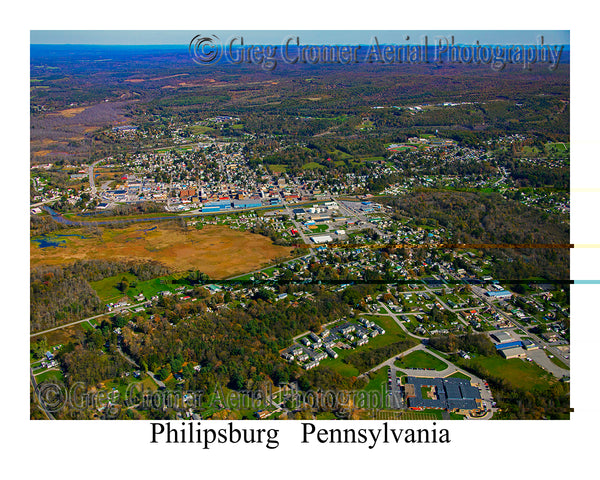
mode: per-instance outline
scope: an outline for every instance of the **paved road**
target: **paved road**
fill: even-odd
[[[486,382],[482,379],[458,367],[436,353],[432,351],[422,344],[419,344],[396,355],[383,362],[377,366],[359,376],[359,378],[367,375],[384,367],[389,367],[392,373],[391,377],[392,379],[391,387],[392,391],[391,401],[395,404],[401,402],[400,397],[395,399],[393,398],[401,394],[394,389],[394,382],[396,382],[397,372],[401,372],[409,376],[429,378],[445,378],[457,372],[469,377],[471,383],[476,384],[481,394],[482,401],[484,405],[490,412],[483,417],[471,418],[474,419],[491,419],[495,410],[492,406],[493,398],[491,391],[485,384]],[[395,366],[396,358],[405,356],[417,350],[422,350],[446,363],[448,367],[442,371],[418,369],[405,369]]]
[[[311,333],[310,329],[292,338],[293,342],[296,342],[296,340]],[[322,327],[326,327],[333,324],[338,322],[339,320],[340,319],[336,319],[336,320],[329,322],[325,324],[322,324]]]
[[[150,376],[160,389],[161,388],[166,388],[165,383],[160,380],[157,378],[156,377],[154,373],[148,370],[146,373]]]
[[[541,367],[549,372],[557,378],[561,378],[565,376],[570,376],[570,371],[562,368],[553,363],[544,350],[537,349],[539,350],[532,350],[527,352],[527,356],[529,357]]]
[[[51,203],[58,201],[61,198],[57,196],[57,197],[52,198],[44,201],[33,204],[30,205],[30,209],[34,209],[32,208],[38,207]]]
[[[134,366],[139,369],[140,367],[131,357],[124,352],[122,350],[120,346],[121,345],[117,345],[117,350],[118,352],[126,361]]]
[[[88,321],[108,315],[113,315],[118,312],[123,310],[140,306],[144,305],[147,301],[136,304],[116,309],[110,312],[107,312],[90,317],[80,320],[59,326],[49,329],[31,334],[30,333],[30,337],[34,337],[57,330]]]
[[[509,316],[492,302],[490,298],[485,296],[482,289],[478,287],[473,287],[472,290],[475,294],[492,308],[496,312],[516,327],[528,333],[525,336],[530,338],[533,342],[548,353],[554,355],[569,367],[570,365],[570,361],[567,354],[559,349],[555,346],[545,341],[535,334],[528,331],[526,327],[517,320]],[[546,369],[561,375],[557,378],[563,378],[561,372],[566,372],[565,375],[570,375],[570,371],[563,369],[555,365],[548,359],[548,361],[554,366]],[[544,365],[539,365],[543,367],[546,362],[544,362]],[[537,357],[542,358],[539,355]]]
[[[369,370],[361,374],[358,378],[366,376],[373,372],[374,372],[384,367],[393,367],[395,361],[397,357],[405,356],[417,350],[420,350],[425,348],[421,343],[404,351],[398,354],[397,354],[376,366]]]
[[[283,208],[286,213],[289,217],[291,222],[294,224],[295,228],[298,232],[298,234],[301,238],[305,245],[309,246],[313,245],[311,241],[306,235],[303,231],[302,227],[295,219],[295,215],[292,210],[291,206],[284,202],[283,204]],[[314,251],[311,246],[308,250],[310,255],[314,255]]]
[[[356,218],[360,221],[365,223],[367,227],[371,229],[377,233],[381,238],[386,238],[386,235],[373,223],[369,219],[365,214],[351,207],[346,204],[346,200],[335,200],[340,207],[340,211],[347,216]],[[353,202],[361,202],[358,199]]]
[[[308,254],[300,257],[296,257],[281,263],[267,267],[248,272],[233,277],[229,277],[227,280],[233,280],[250,274],[254,274],[270,268],[277,267],[281,265],[285,265],[302,259],[309,258],[313,255],[312,254]]]
[[[397,315],[391,311],[385,303],[381,302],[380,303],[380,304],[384,309],[387,313],[382,315],[387,315],[391,316],[394,320],[400,327],[402,330],[410,336],[419,340],[427,340],[427,337],[422,337],[412,333],[408,330],[402,321],[398,319]]]
[[[389,404],[389,408],[394,409],[402,409],[404,406],[404,402],[402,398],[401,390],[399,384],[399,378],[395,369],[390,369],[389,374],[390,381],[388,382],[390,387]]]
[[[104,159],[101,159],[91,164],[88,169],[89,180],[90,190],[90,194],[92,198],[96,195],[96,189],[94,177],[94,167],[98,164],[104,161]]]
[[[40,407],[48,419],[55,420],[55,418],[52,414],[47,408],[45,402],[39,399],[40,391],[39,385],[37,383],[32,369],[30,367],[30,381],[32,385],[36,402]]]

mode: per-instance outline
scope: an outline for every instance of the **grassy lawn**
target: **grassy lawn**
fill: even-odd
[[[326,366],[335,370],[343,376],[358,376],[361,372],[354,366],[344,362],[345,358],[355,352],[363,352],[380,348],[399,341],[406,340],[407,336],[390,316],[380,316],[364,315],[364,317],[374,322],[383,328],[387,332],[383,335],[379,335],[370,339],[369,343],[364,346],[354,349],[334,349],[339,355],[337,359],[328,358],[322,361],[320,365]]]
[[[281,165],[278,164],[274,165],[268,165],[269,170],[270,169],[272,173],[284,173],[288,170],[287,169],[286,165]]]
[[[105,278],[99,281],[94,282],[90,282],[91,287],[94,289],[103,303],[114,303],[127,295],[116,288],[122,278],[126,278],[131,283],[137,281],[137,277],[135,275],[128,273],[124,273],[119,275]]]
[[[237,277],[235,277],[236,280],[245,281],[251,280],[251,278],[256,278],[258,274],[259,273],[250,273]]]
[[[386,386],[388,375],[389,368],[382,368],[375,372],[374,372],[369,375],[370,380],[368,384],[364,388],[365,391],[375,391],[379,392],[383,391]]]
[[[466,416],[451,412],[449,415],[451,420],[464,420],[465,417]]]
[[[400,340],[405,338],[405,334],[403,330],[402,330],[391,316],[373,315],[363,315],[364,318],[375,323],[383,328],[386,332],[385,336],[389,334],[397,334],[401,336]],[[378,337],[375,337],[376,340]]]
[[[335,415],[331,412],[321,412],[316,415],[316,419],[319,420],[336,420],[336,419]]]
[[[318,163],[314,162],[310,162],[308,163],[303,165],[302,168],[303,170],[307,170],[320,169],[324,168],[323,166]]]
[[[447,364],[428,353],[427,352],[418,350],[407,355],[398,360],[395,361],[395,365],[400,368],[419,368],[432,369],[437,371],[441,371],[447,368]]]
[[[564,369],[568,370],[571,368],[568,366],[558,358],[555,356],[554,355],[551,359],[549,356],[550,361],[559,367]]]
[[[348,377],[358,376],[361,372],[354,366],[344,362],[344,358],[354,351],[354,349],[348,350],[340,350],[336,348],[335,350],[337,351],[339,356],[336,359],[328,358],[320,362],[320,365],[326,366],[336,371],[342,375]]]
[[[364,349],[365,350],[378,348],[384,346],[407,339],[407,336],[404,332],[395,322],[390,316],[374,316],[364,315],[365,318],[374,322],[383,328],[387,332],[383,335],[379,335],[373,338],[371,338],[368,344],[358,350]]]
[[[471,365],[480,367],[480,370],[488,371],[491,375],[505,379],[515,388],[533,390],[538,388],[547,389],[550,384],[556,382],[545,371],[533,362],[526,362],[521,359],[505,359],[499,356],[494,355],[489,357],[479,356],[469,360],[459,359],[456,363],[461,366],[467,366]]]
[[[38,384],[46,380],[53,381],[64,382],[64,376],[60,370],[48,370],[35,376],[35,379]]]
[[[95,282],[89,282],[104,303],[113,303],[125,297],[133,299],[142,292],[148,300],[162,291],[168,291],[175,293],[177,287],[186,286],[186,283],[172,283],[173,280],[177,280],[181,278],[181,274],[175,274],[144,281],[138,281],[136,276],[129,273],[124,273]],[[129,288],[125,294],[118,289],[117,286],[123,278],[126,278],[130,284],[135,284],[135,287]]]
[[[31,359],[31,354],[30,357],[30,367],[35,370],[35,369],[40,367],[42,362],[44,361],[43,359],[37,360]]]
[[[199,125],[194,125],[190,127],[190,128],[193,134],[202,134],[211,133],[215,132],[215,129],[211,128],[211,127]]]
[[[94,327],[88,322],[82,322],[81,324],[81,328],[85,331],[90,331],[94,330]]]
[[[132,384],[141,384],[141,382],[136,379],[132,377],[128,377],[125,379],[112,379],[104,382],[104,388],[109,394],[113,389],[118,391],[119,393],[118,399],[125,399],[129,389],[129,394],[134,390],[129,386]]]
[[[183,286],[189,288],[188,283],[172,283],[172,280],[177,280],[181,278],[181,275],[178,274],[161,277],[142,282],[137,282],[137,286],[134,288],[130,288],[127,292],[130,297],[133,298],[141,293],[143,293],[145,297],[149,299],[156,295],[162,291],[170,291],[174,293],[176,292],[176,288]]]
[[[327,231],[329,227],[326,225],[323,224],[319,225],[311,226],[310,230],[311,234],[317,233],[321,233]]]
[[[439,410],[429,409],[422,411],[408,411],[402,414],[401,420],[442,420],[442,412]]]
[[[454,373],[448,377],[446,378],[458,378],[463,379],[470,380],[470,377],[460,372],[456,372]]]

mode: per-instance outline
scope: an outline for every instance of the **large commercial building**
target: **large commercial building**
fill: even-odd
[[[510,291],[504,290],[500,290],[498,291],[490,291],[486,292],[486,295],[490,297],[501,299],[507,299],[512,297],[512,293]]]
[[[409,408],[417,410],[428,408],[437,409],[445,409],[451,411],[466,412],[479,409],[481,405],[481,396],[478,388],[472,385],[468,380],[457,378],[431,378],[407,377],[404,387],[406,401]]]
[[[516,358],[522,358],[527,356],[526,351],[522,347],[518,346],[519,347],[512,347],[501,349],[499,349],[499,352],[503,357],[507,359]]]
[[[315,244],[319,244],[331,242],[333,241],[333,238],[329,235],[324,235],[322,236],[311,236],[310,238]]]

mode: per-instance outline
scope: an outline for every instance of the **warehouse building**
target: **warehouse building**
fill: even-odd
[[[532,341],[531,340],[526,338],[522,340],[522,346],[527,350],[534,350],[539,348],[537,344],[536,344]]]
[[[507,299],[512,297],[512,293],[510,291],[504,290],[500,290],[498,291],[490,291],[486,292],[486,295],[490,297],[501,299]]]
[[[526,352],[523,348],[519,347],[514,347],[510,348],[507,348],[499,350],[499,352],[503,357],[507,359],[516,358],[523,358],[527,356]]]
[[[257,208],[262,206],[262,205],[260,200],[248,199],[244,199],[246,200],[234,200],[233,203],[233,208],[240,209]]]
[[[206,209],[212,209],[209,211],[214,211],[215,207],[217,209],[216,211],[228,210],[232,208],[231,200],[218,200],[214,201],[208,202],[202,206],[204,212],[206,207]]]
[[[496,332],[491,334],[492,339],[496,340],[498,343],[509,342],[514,340],[513,337],[507,332],[504,331],[500,332]]]
[[[519,340],[516,341],[508,342],[497,344],[495,346],[497,350],[503,350],[511,348],[522,347],[522,342]]]
[[[310,239],[312,241],[316,244],[328,243],[333,241],[333,238],[329,235],[324,235],[322,236],[311,236]]]

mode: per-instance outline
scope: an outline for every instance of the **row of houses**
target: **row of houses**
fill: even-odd
[[[364,345],[368,343],[369,339],[381,334],[385,334],[385,330],[375,323],[363,318],[359,318],[359,325],[349,322],[338,325],[330,330],[326,328],[318,335],[312,332],[300,339],[301,345],[293,345],[282,352],[281,356],[291,363],[295,362],[299,363],[302,367],[308,370],[314,368],[329,356],[334,359],[338,357],[338,353],[332,348],[356,348]]]

